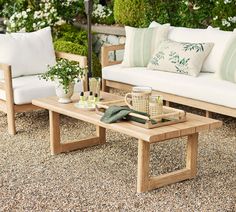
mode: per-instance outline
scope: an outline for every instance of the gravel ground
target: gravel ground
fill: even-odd
[[[35,112],[18,114],[16,118],[18,133],[14,136],[8,136],[7,129],[6,115],[0,112],[0,211],[149,211],[236,211],[236,119],[218,115],[214,117],[224,121],[224,126],[220,129],[200,134],[198,165],[198,173],[196,178],[141,194],[136,194],[137,156],[137,141],[130,137],[110,131],[107,134],[107,144],[55,156],[50,156],[49,141],[48,114],[45,110]],[[152,146],[151,161],[151,169],[153,174],[159,174],[184,167],[185,149],[185,139],[175,139],[170,141]],[[94,133],[95,129],[92,125],[63,116],[61,120],[63,140],[73,140]],[[187,110],[193,111],[189,107]]]

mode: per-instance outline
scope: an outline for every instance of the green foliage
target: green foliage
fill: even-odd
[[[61,24],[63,22],[72,23],[79,13],[84,14],[84,1],[82,0],[70,1],[72,0],[46,0],[48,1],[42,0],[10,0],[8,1],[4,0],[0,0],[0,7],[2,7],[0,14],[6,19],[7,27],[7,31],[11,32],[26,31],[34,31],[43,28],[47,26],[53,26]],[[25,17],[19,16],[23,13],[26,13]]]
[[[88,48],[85,46],[75,43],[74,43],[70,41],[64,41],[63,38],[60,39],[54,42],[54,47],[56,51],[66,52],[69,53],[76,54],[84,56],[87,56],[88,52]],[[93,61],[92,66],[92,73],[94,77],[100,77],[101,75],[101,65],[99,60],[95,53],[93,53],[92,58]]]
[[[7,19],[9,19],[13,14],[21,11],[26,9],[28,6],[28,1],[26,0],[0,0],[0,7],[2,8],[0,12],[0,15],[6,18]]]
[[[147,0],[115,0],[114,5],[114,14],[116,22],[123,25],[128,25],[136,27],[144,27],[148,26],[150,22],[154,20],[160,23],[169,23],[174,26],[179,26],[195,28],[205,28],[209,25],[212,24],[216,27],[226,30],[233,30],[236,26],[236,7],[235,0],[219,0],[217,1],[211,0]]]
[[[148,24],[152,21],[154,20],[162,24],[166,23],[170,23],[173,25],[175,25],[177,17],[176,12],[178,8],[181,1],[182,0],[174,0],[176,1],[170,0],[147,0],[148,4],[147,15],[146,13],[147,18],[147,22]]]
[[[79,55],[86,56],[88,55],[88,41],[87,32],[83,30],[81,30],[73,26],[68,24],[63,24],[65,25],[57,26],[54,30],[54,41],[55,39],[54,46],[55,50]],[[94,77],[100,77],[101,75],[101,65],[99,60],[96,54],[94,53],[93,52],[92,59],[92,73]]]
[[[145,26],[148,24],[148,20],[147,16],[149,5],[147,1],[148,0],[115,0],[114,3],[114,16],[116,23],[126,25],[137,27]]]
[[[103,24],[111,25],[115,23],[113,11],[113,3],[111,2],[104,6],[100,4],[98,0],[94,0],[96,1],[93,1],[93,9],[92,18],[92,22],[96,23]]]
[[[208,1],[204,0],[191,0],[189,1],[179,1],[179,5],[177,8],[177,17],[175,21],[174,25],[179,26],[189,27],[196,28],[207,28],[205,27],[211,24],[211,22],[212,10],[214,6],[214,5],[213,1],[209,0]]]
[[[78,76],[80,79],[84,76],[85,72],[85,69],[79,67],[79,66],[77,63],[69,61],[65,59],[60,59],[55,66],[49,67],[49,70],[45,73],[40,75],[40,79],[43,79],[47,81],[49,80],[53,81],[58,80],[58,82],[62,85],[65,92],[66,93],[68,93],[69,85],[77,80],[78,80]]]
[[[58,14],[61,18],[67,22],[73,22],[73,19],[79,14],[83,14],[85,9],[84,8],[84,2],[83,0],[71,1],[71,2],[67,0],[54,0],[54,5],[57,10]]]
[[[234,0],[230,0],[226,1],[222,0],[218,0],[215,4],[215,6],[213,10],[213,26],[218,27],[225,30],[232,30],[236,28],[236,4]]]

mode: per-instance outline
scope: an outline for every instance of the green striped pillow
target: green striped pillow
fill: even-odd
[[[224,51],[221,63],[220,68],[216,73],[216,76],[221,79],[229,81],[236,83],[236,34],[234,31],[231,38],[227,44],[227,46]]]
[[[169,28],[169,26],[163,26],[152,28],[135,28],[126,26],[125,28],[126,32],[126,42],[125,46],[124,59],[122,63],[123,66],[128,67],[146,67],[149,61],[153,55],[160,42],[167,39]]]

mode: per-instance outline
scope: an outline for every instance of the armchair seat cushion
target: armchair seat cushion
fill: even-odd
[[[122,67],[119,63],[119,65],[108,66],[103,69],[102,73],[103,79],[108,80],[124,83],[132,85],[145,86],[149,86],[153,88],[153,90],[159,91],[180,96],[210,103],[229,107],[236,108],[236,84],[231,82],[226,81],[215,78],[214,73],[200,73],[199,77],[194,77],[186,75],[182,75],[174,73],[159,71],[148,70],[147,68],[143,67],[128,68]]]
[[[25,76],[12,79],[13,83],[14,103],[18,105],[27,104],[32,102],[32,99],[41,98],[52,96],[56,96],[54,82],[47,81],[38,79],[38,75],[33,75],[35,76]],[[82,83],[80,82],[75,85],[75,92],[83,91],[82,90]],[[5,100],[6,100],[6,98],[5,91],[0,90],[0,99]]]

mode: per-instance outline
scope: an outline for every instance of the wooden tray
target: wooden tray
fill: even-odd
[[[186,121],[186,112],[182,110],[177,109],[165,106],[163,106],[163,114],[157,116],[152,118],[152,120],[154,120],[158,123],[153,124],[151,120],[148,116],[140,115],[141,114],[130,113],[129,116],[131,116],[142,119],[146,122],[143,124],[138,122],[132,121],[128,121],[131,123],[135,125],[140,126],[147,129],[157,128],[158,127],[170,125]],[[115,101],[103,102],[97,103],[96,108],[96,110],[97,114],[102,115],[103,115],[108,108],[113,105],[118,106],[127,106],[124,100],[117,100]],[[163,121],[156,121],[158,120],[162,119],[161,120]]]

